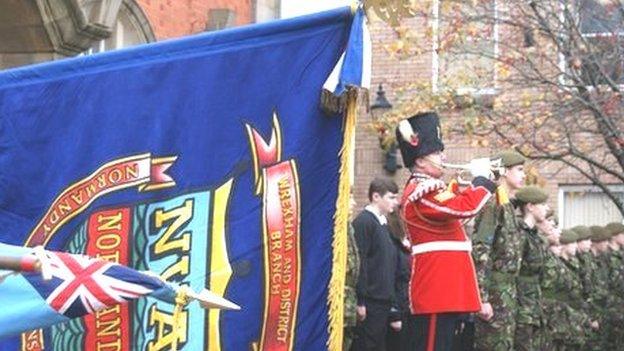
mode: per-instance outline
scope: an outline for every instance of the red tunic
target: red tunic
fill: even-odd
[[[491,191],[482,186],[474,186],[459,192],[456,186],[449,191],[441,180],[419,175],[410,181],[405,188],[402,201],[404,218],[412,245],[417,248],[419,244],[439,241],[448,242],[469,242],[460,220],[475,216],[491,196]],[[450,312],[476,312],[480,310],[481,304],[474,265],[469,251],[429,251],[412,255],[412,271],[410,281],[410,306],[413,314],[424,314]]]

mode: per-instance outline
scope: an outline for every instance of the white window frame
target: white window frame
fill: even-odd
[[[432,35],[432,66],[431,83],[432,91],[436,94],[439,90],[440,64],[440,60],[438,52],[439,44],[440,10],[440,0],[432,0],[432,17],[431,21]],[[491,95],[496,94],[497,90],[498,73],[495,67],[494,69],[493,76],[493,86],[491,87],[479,88],[467,86],[458,88],[457,91],[459,95]],[[493,32],[494,48],[494,56],[499,57],[499,46],[498,42],[499,38],[499,26],[498,22],[499,16],[499,0],[493,0],[494,4],[494,16],[495,20]]]
[[[598,186],[586,184],[587,185],[580,185],[558,184],[557,205],[557,214],[559,219],[563,220],[565,212],[564,204],[565,200],[565,193],[572,192],[595,193],[604,193]],[[624,184],[610,184],[606,185],[609,190],[615,192],[624,194]]]
[[[620,36],[624,37],[624,31],[620,31],[616,33],[606,32],[601,32],[583,33],[580,27],[580,22],[579,23],[579,27],[578,29],[581,34],[581,37],[585,38],[608,37],[616,36]],[[559,68],[562,73],[559,81],[561,85],[565,85],[565,76],[569,71],[569,67],[565,55],[559,51],[558,55],[559,61]],[[559,0],[559,9],[560,7],[559,19],[562,24],[565,20],[564,13],[564,6],[563,1],[567,0]],[[575,10],[576,20],[580,21],[580,16],[580,11]],[[586,86],[584,87],[590,91],[594,91],[594,86]],[[620,88],[624,89],[624,82],[622,82],[617,84]]]

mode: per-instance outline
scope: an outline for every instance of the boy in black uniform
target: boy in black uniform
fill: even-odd
[[[386,215],[394,211],[398,203],[398,186],[391,179],[376,178],[370,183],[368,196],[369,203],[353,222],[354,231],[360,257],[360,273],[356,288],[357,298],[357,310],[358,324],[356,328],[356,335],[351,348],[352,351],[369,350],[385,350],[385,339],[388,323],[388,318],[392,307],[395,307],[395,282],[397,271],[397,252],[389,233]],[[401,325],[392,325],[396,328],[400,329]]]

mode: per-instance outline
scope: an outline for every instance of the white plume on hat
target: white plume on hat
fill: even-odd
[[[406,118],[399,123],[398,128],[400,133],[402,137],[405,141],[409,142],[411,141],[414,134],[414,131],[410,123]]]

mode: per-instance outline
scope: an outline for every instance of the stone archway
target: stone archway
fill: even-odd
[[[80,54],[91,48],[94,43],[108,38],[112,35],[117,23],[119,12],[123,11],[139,31],[142,38],[141,42],[149,42],[155,40],[154,34],[144,13],[134,0],[35,0],[31,1],[17,0],[1,0],[0,5],[0,69],[33,63],[52,60]]]

